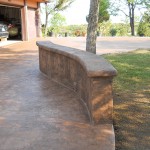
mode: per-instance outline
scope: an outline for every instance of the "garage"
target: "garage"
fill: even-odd
[[[7,25],[9,34],[8,40],[9,39],[22,40],[22,34],[21,19],[21,8],[17,7],[13,7],[5,5],[0,5],[0,22],[6,25]]]
[[[7,38],[10,39],[20,40],[27,41],[34,38],[43,36],[42,35],[41,32],[41,28],[40,9],[40,4],[41,2],[45,2],[47,0],[18,0],[0,0],[0,24],[2,27],[0,32],[6,30],[6,25],[8,29],[4,32],[8,32],[8,34]],[[4,33],[0,34],[0,35],[4,35]]]

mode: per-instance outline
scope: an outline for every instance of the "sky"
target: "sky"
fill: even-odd
[[[67,24],[69,25],[72,24],[87,24],[86,20],[86,16],[89,14],[90,0],[75,0],[67,10],[65,10],[61,13],[64,17],[65,16]]]
[[[67,9],[60,13],[66,18],[66,25],[83,24],[87,24],[86,19],[86,17],[89,13],[90,4],[90,0],[75,0],[71,5],[71,6],[67,8]],[[124,19],[124,16],[111,16],[110,20],[112,21],[110,22],[117,23],[122,22],[122,19]],[[44,23],[45,18],[42,14],[42,23]]]
[[[62,15],[66,18],[66,23],[67,25],[78,24],[87,24],[86,20],[86,16],[89,14],[90,0],[75,0],[67,9],[59,13]],[[45,23],[45,17],[42,13],[42,15],[41,19],[43,24]]]
[[[87,24],[86,19],[86,17],[89,13],[90,4],[90,0],[75,0],[71,5],[71,6],[62,12],[60,13],[64,16],[65,16],[67,24],[67,25],[74,24]],[[124,19],[124,16],[111,16],[111,19],[110,17],[111,22],[117,23],[122,22],[122,19]]]

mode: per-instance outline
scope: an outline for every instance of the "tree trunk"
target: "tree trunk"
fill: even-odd
[[[134,27],[134,23],[133,18],[131,18],[130,23],[131,31],[131,35],[134,36],[135,36]]]
[[[131,24],[131,32],[132,36],[135,36],[134,25],[134,7],[132,2],[131,7],[132,8],[131,10],[132,14],[131,12],[132,15]]]
[[[131,35],[134,36],[135,35],[134,26],[134,7],[133,3],[130,3],[128,4],[129,8],[129,15],[130,21]]]
[[[93,53],[97,54],[96,53],[96,44],[97,32],[98,18],[99,4],[99,0],[90,0],[90,6],[89,15],[87,19],[88,23],[87,33],[86,44],[86,51]]]
[[[48,5],[47,7],[47,2],[45,2],[45,13],[46,17],[45,22],[45,34],[44,32],[45,36],[47,36],[47,32],[48,20],[48,13],[47,9]]]

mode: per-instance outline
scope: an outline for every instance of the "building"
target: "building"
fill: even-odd
[[[26,41],[33,38],[42,36],[41,35],[41,31],[40,12],[40,4],[41,2],[45,2],[47,0],[0,0],[0,22],[5,22],[10,28],[11,26],[16,29],[10,31],[12,35],[9,36],[12,38],[14,37],[21,40]],[[16,32],[17,35],[16,36],[14,32]]]

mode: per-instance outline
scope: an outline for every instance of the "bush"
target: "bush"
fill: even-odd
[[[150,36],[150,23],[141,22],[139,25],[138,30],[138,35],[141,36]]]
[[[87,29],[87,25],[71,25],[67,26],[67,29],[70,34],[70,36],[78,36],[76,37],[81,36],[85,36],[86,34]]]
[[[145,14],[143,16],[138,28],[138,35],[143,36],[150,36],[150,12],[149,11],[145,12]]]
[[[117,30],[113,28],[110,30],[111,37],[112,36],[116,36],[117,32]]]
[[[126,36],[128,33],[128,25],[122,23],[118,23],[117,25],[116,23],[117,36]]]

